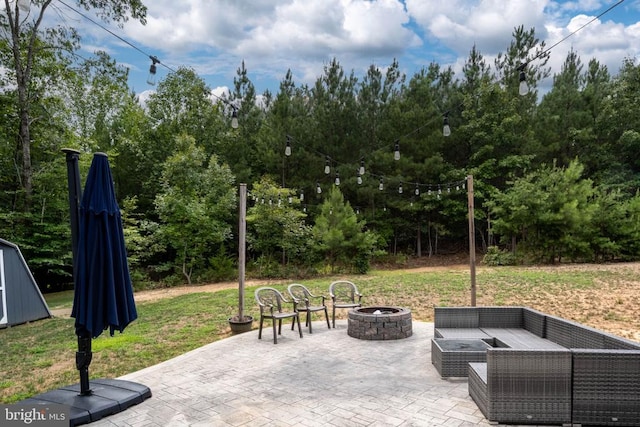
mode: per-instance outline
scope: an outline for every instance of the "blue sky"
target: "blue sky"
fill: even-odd
[[[566,1],[536,0],[195,0],[148,0],[147,26],[131,21],[122,28],[113,26],[109,28],[148,54],[157,56],[163,63],[175,69],[181,66],[192,67],[217,94],[231,86],[238,67],[244,61],[258,93],[268,89],[275,93],[287,70],[291,69],[296,84],[313,84],[327,63],[335,57],[345,69],[361,76],[371,63],[384,70],[396,57],[403,72],[409,77],[431,62],[453,67],[458,75],[474,43],[491,66],[494,58],[508,47],[514,26],[535,27],[537,36],[551,46],[619,1],[582,0]],[[549,63],[553,73],[559,71],[569,49],[574,49],[585,64],[594,56],[615,75],[624,58],[640,58],[640,0],[625,0],[608,13],[553,49]],[[150,59],[105,31],[59,5],[59,9],[80,31],[84,49],[89,53],[97,49],[105,50],[120,63],[130,67],[130,87],[139,94],[155,89],[146,84]],[[159,65],[157,77],[161,80],[170,71]]]

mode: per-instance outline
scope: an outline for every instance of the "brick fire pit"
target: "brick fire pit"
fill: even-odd
[[[411,312],[409,309],[398,307],[361,307],[349,311],[348,316],[348,335],[355,338],[369,340],[392,340],[410,337],[412,334],[412,321]]]

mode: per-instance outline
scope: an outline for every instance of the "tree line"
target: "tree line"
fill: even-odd
[[[64,148],[80,149],[83,177],[95,151],[108,153],[124,222],[125,236],[135,282],[189,283],[234,277],[237,254],[237,184],[249,184],[248,241],[250,272],[266,277],[313,274],[329,271],[366,272],[373,257],[425,256],[468,249],[466,177],[474,178],[476,242],[490,263],[632,260],[640,256],[640,118],[637,113],[640,69],[632,58],[621,58],[621,69],[614,77],[595,57],[584,64],[576,52],[569,52],[559,73],[550,76],[544,44],[536,38],[535,29],[515,28],[509,45],[491,64],[473,46],[459,76],[451,68],[432,63],[407,77],[396,59],[385,69],[372,64],[360,78],[342,67],[337,57],[327,62],[314,84],[297,84],[289,70],[282,79],[277,92],[257,93],[244,62],[239,65],[230,93],[218,98],[192,68],[183,67],[163,78],[143,105],[127,85],[128,70],[102,51],[87,59],[77,55],[81,40],[71,27],[39,28],[39,21],[21,18],[18,7],[5,1],[0,48],[2,75],[0,138],[1,237],[18,243],[41,286],[49,290],[71,281],[71,252]],[[81,5],[111,4],[103,19],[120,22],[130,17],[144,22],[146,10],[137,0],[81,1]],[[521,69],[531,89],[526,96],[517,95]],[[554,78],[551,90],[539,97],[538,84],[548,77]],[[442,134],[445,120],[451,129],[449,136]],[[240,126],[230,126],[235,114]]]

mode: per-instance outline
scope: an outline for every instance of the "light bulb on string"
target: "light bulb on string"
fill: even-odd
[[[527,64],[523,64],[518,67],[519,73],[519,95],[523,96],[528,94],[529,92],[529,88],[526,79],[525,69]]]
[[[149,69],[149,73],[147,79],[147,84],[154,86],[156,83],[156,76],[157,68],[156,64],[160,62],[157,57],[153,56],[149,56],[152,62]]]
[[[448,119],[449,112],[447,112],[444,114],[443,125],[443,136],[447,137],[451,135],[451,131],[449,123],[449,117]]]
[[[321,186],[320,185],[318,181],[317,184],[316,188],[317,194],[321,194],[322,192]]]
[[[324,171],[325,174],[329,174],[330,172],[330,161],[329,156],[326,156],[325,166]]]
[[[306,203],[303,208],[303,212],[307,213],[305,212],[307,212],[307,208]]]
[[[290,196],[288,198],[288,203],[291,204],[293,203],[293,198],[294,197]]]
[[[300,201],[304,201],[304,191],[302,190],[300,191],[300,195],[299,197]]]
[[[382,190],[383,192],[384,188],[383,178],[380,178],[379,183],[379,187],[378,187],[381,192]]]
[[[278,207],[281,207],[282,203],[282,200],[280,196],[278,198]]]
[[[232,114],[231,125],[233,129],[237,129],[239,126],[237,109],[234,107],[232,111]]]
[[[403,186],[402,181],[399,185],[398,189],[398,193],[401,194],[403,193]]]
[[[360,164],[359,171],[359,175],[364,175],[365,173],[365,168],[364,159],[361,159]]]
[[[396,160],[396,161],[400,159],[399,142],[399,140],[396,140],[394,150],[394,160]]]
[[[414,192],[416,196],[419,196],[420,194],[420,192],[418,184],[416,184],[415,191],[416,192]]]
[[[362,176],[358,171],[357,178],[357,184],[360,185],[363,183]]]
[[[340,179],[339,174],[340,173],[336,172],[335,180],[335,184],[336,186],[340,186]]]
[[[289,155],[290,157],[292,152],[291,149],[291,140],[290,136],[287,135],[285,151],[285,155],[288,157]]]
[[[273,205],[273,201],[271,197],[269,199],[269,205],[272,206]]]

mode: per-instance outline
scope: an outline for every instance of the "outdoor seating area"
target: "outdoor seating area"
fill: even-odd
[[[489,421],[511,424],[551,424],[640,426],[640,344],[581,324],[524,307],[436,307],[434,315],[434,335],[431,354],[432,362],[442,377],[468,377],[469,394]]]
[[[304,336],[300,325],[300,313],[306,314],[305,325],[312,334],[312,312],[324,312],[327,327],[331,329],[328,316],[328,308],[326,302],[328,298],[323,295],[314,295],[303,285],[295,283],[287,286],[287,292],[291,299],[287,299],[280,291],[272,287],[261,287],[255,290],[255,298],[260,310],[259,329],[258,338],[261,339],[264,320],[272,320],[274,344],[277,344],[277,336],[282,334],[282,320],[292,318],[291,330],[293,330],[297,322],[300,338]],[[329,286],[329,293],[332,303],[332,316],[333,326],[335,329],[335,319],[336,309],[361,307],[362,294],[358,290],[354,283],[345,280],[333,281]],[[287,310],[290,303],[291,309]]]

